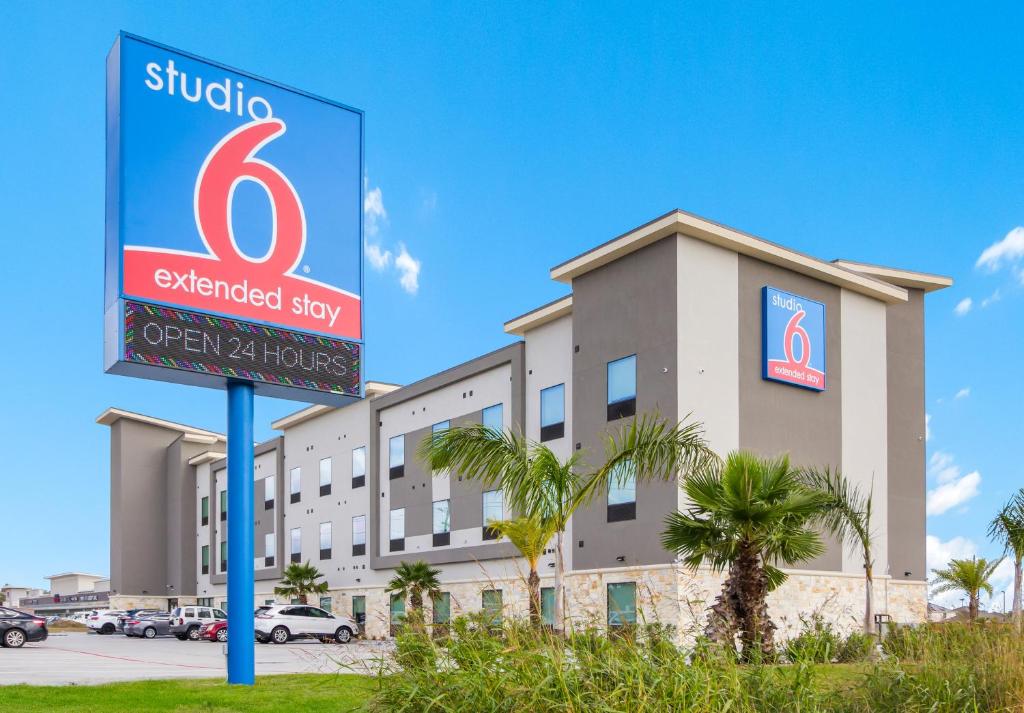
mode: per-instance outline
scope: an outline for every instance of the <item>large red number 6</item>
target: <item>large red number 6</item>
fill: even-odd
[[[303,253],[306,235],[305,217],[301,202],[292,184],[276,167],[253,156],[264,146],[284,133],[287,127],[279,118],[247,123],[228,134],[210,151],[199,172],[195,186],[194,207],[197,228],[209,251],[224,263],[248,263],[243,266],[249,271],[256,269],[269,275],[289,274],[297,265]],[[273,221],[270,247],[263,257],[256,259],[247,256],[239,249],[233,233],[231,214],[233,194],[236,186],[243,180],[251,180],[261,185],[268,195]]]

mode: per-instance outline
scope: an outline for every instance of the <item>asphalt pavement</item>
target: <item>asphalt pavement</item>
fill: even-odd
[[[0,685],[25,683],[35,685],[82,685],[135,680],[185,678],[214,678],[227,676],[224,643],[180,641],[173,637],[152,639],[128,638],[120,634],[108,635],[76,633],[53,634],[44,642],[26,645],[19,649],[0,648]],[[256,644],[256,674],[373,672],[374,662],[391,651],[391,643],[359,641],[344,645],[305,641],[295,641],[284,645]]]

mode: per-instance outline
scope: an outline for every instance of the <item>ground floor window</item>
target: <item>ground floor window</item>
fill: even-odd
[[[275,601],[274,599],[265,599],[264,602],[265,605],[268,606],[274,605]]]
[[[498,589],[494,590],[482,590],[482,609],[490,626],[496,627],[501,625],[502,621],[502,590]]]
[[[201,598],[197,598],[197,606],[205,606],[210,607],[214,606],[214,599],[211,597],[205,597]]]
[[[365,596],[361,595],[352,596],[352,617],[360,627],[364,626],[366,618],[366,609]]]
[[[395,636],[405,617],[405,600],[400,594],[392,594],[390,602],[390,635]]]
[[[221,600],[220,603],[220,609],[224,610],[225,613],[227,610],[228,604],[227,600]]]
[[[541,618],[542,625],[548,627],[554,627],[555,597],[555,587],[543,587],[540,592]]]
[[[331,613],[332,609],[332,597],[328,596],[320,597],[319,602],[320,608]]]
[[[632,582],[607,584],[607,622],[609,627],[614,628],[635,625],[637,620],[636,599],[636,584]]]
[[[435,625],[447,626],[450,621],[451,615],[451,601],[449,592],[441,592],[439,595],[434,597],[432,601],[432,623]]]

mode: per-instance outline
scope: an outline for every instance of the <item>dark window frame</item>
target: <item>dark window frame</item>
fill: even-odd
[[[301,501],[301,492],[296,492],[294,493],[290,493],[290,503],[293,504],[297,503]]]
[[[275,556],[271,555],[272,556],[264,556],[264,563],[265,567],[273,567],[275,564]]]
[[[330,560],[332,556],[332,548],[321,548],[319,552],[320,552],[320,560]]]
[[[450,545],[450,532],[444,532],[442,533],[435,533],[431,536],[433,537],[432,544],[435,547],[447,546]]]
[[[494,528],[488,525],[484,525],[482,528],[482,540],[487,541],[497,540],[500,536],[498,531]]]
[[[352,556],[361,556],[365,555],[365,543],[361,544],[352,544]]]
[[[398,479],[404,477],[404,463],[403,465],[395,466],[389,468],[389,480]]]
[[[319,495],[322,497],[331,494],[332,490],[332,483],[327,483],[329,484],[319,486]]]
[[[352,479],[352,488],[354,489],[366,486],[365,485],[365,475],[358,476],[354,476]]]
[[[267,510],[272,510],[274,507],[275,500],[273,499],[269,499],[271,500],[265,500],[264,503],[264,509]]]
[[[389,539],[389,551],[392,552],[400,551],[404,551],[405,547],[405,538]]]
[[[301,563],[301,552],[297,553],[290,553],[290,561],[293,563]]]
[[[636,397],[619,401],[607,404],[607,420],[609,422],[623,418],[631,417],[636,415]]]

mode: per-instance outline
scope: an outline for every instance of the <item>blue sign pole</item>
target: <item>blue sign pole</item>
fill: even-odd
[[[255,674],[254,647],[254,475],[253,471],[254,451],[253,433],[254,387],[250,382],[229,381],[227,385],[228,399],[227,465],[228,473],[228,569],[227,573],[228,623],[227,663],[229,684],[253,685]]]

